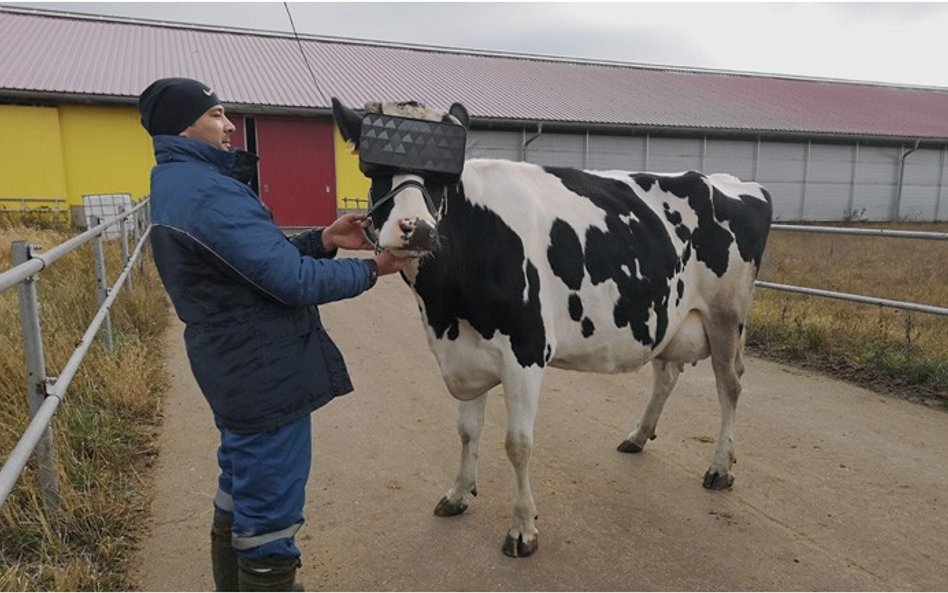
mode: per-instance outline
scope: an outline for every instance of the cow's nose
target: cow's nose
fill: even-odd
[[[409,249],[429,251],[433,246],[434,232],[434,227],[428,223],[420,219],[416,219],[413,224],[413,232],[410,234],[408,244]]]

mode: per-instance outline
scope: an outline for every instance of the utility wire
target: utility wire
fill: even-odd
[[[321,99],[325,101],[326,99],[319,86],[314,72],[304,51],[301,40],[297,31],[288,3],[284,1],[283,4],[286,12],[302,58],[310,75],[315,88]]]

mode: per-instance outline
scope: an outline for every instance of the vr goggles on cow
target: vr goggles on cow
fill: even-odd
[[[400,173],[415,173],[427,178],[433,176],[445,183],[454,183],[458,181],[464,166],[466,139],[466,129],[460,124],[414,119],[377,113],[366,113],[362,119],[358,148],[360,171],[368,177],[375,177]]]

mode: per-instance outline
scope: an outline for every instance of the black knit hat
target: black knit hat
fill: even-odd
[[[193,123],[211,108],[222,104],[211,88],[198,81],[185,78],[164,78],[155,81],[141,93],[138,103],[143,127],[153,136],[164,134],[169,135],[177,135]]]

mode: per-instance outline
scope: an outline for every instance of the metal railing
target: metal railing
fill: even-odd
[[[68,221],[68,211],[65,198],[38,198],[16,197],[0,197],[0,214],[17,214],[21,216],[28,216],[41,217],[48,216],[56,221],[63,222]]]
[[[38,475],[43,500],[48,509],[57,509],[59,505],[59,489],[53,459],[52,418],[64,398],[69,386],[100,328],[105,325],[106,348],[111,352],[113,347],[109,311],[126,280],[131,289],[133,266],[140,258],[150,230],[147,198],[128,211],[103,221],[96,217],[90,218],[90,229],[43,253],[39,253],[39,247],[24,241],[13,241],[13,268],[0,274],[0,293],[17,285],[19,289],[19,310],[27,369],[27,393],[32,418],[24,433],[0,470],[0,508],[5,503],[33,453],[37,453]],[[90,241],[94,241],[100,307],[58,377],[47,376],[36,288],[37,275],[56,261]],[[112,288],[108,288],[102,235],[111,227],[120,225],[123,268]],[[129,253],[129,231],[134,235],[135,249]]]
[[[354,210],[367,210],[369,205],[369,198],[351,197],[346,196],[342,198],[342,208],[347,211]]]
[[[948,316],[948,308],[847,293],[761,281],[756,281],[755,286],[763,288],[861,303],[938,315]],[[828,227],[800,225],[773,224],[770,229],[782,231],[819,233],[913,239],[936,240],[948,240],[948,233],[881,229],[855,229],[839,227]]]

